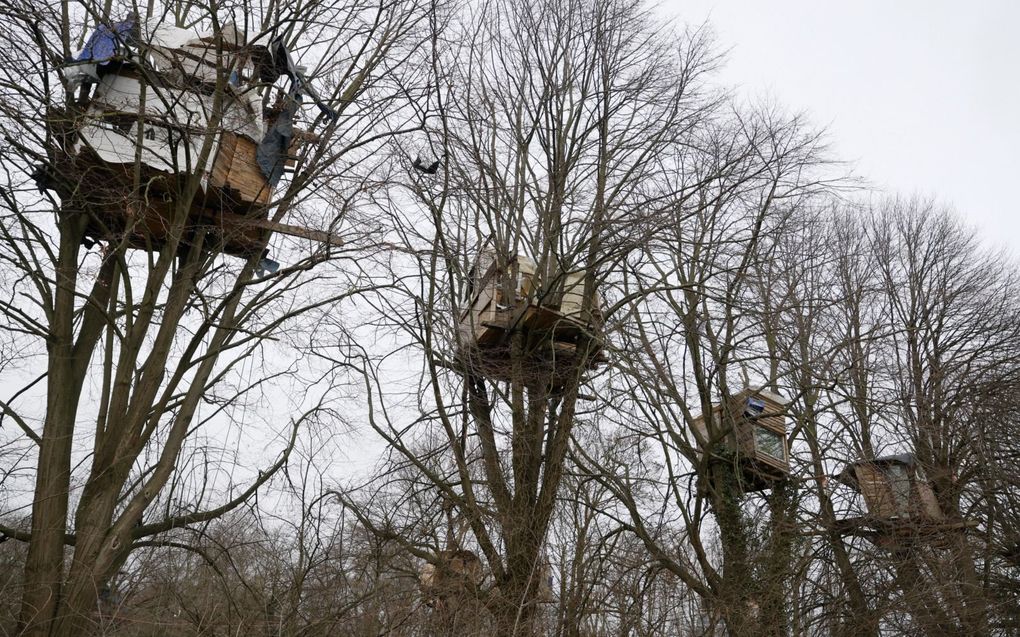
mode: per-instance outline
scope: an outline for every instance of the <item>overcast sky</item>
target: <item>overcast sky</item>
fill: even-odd
[[[953,206],[991,243],[1001,245],[1020,256],[1020,207],[1014,194],[1020,167],[1020,0],[976,0],[969,2],[938,0],[858,0],[838,3],[821,0],[664,0],[662,10],[688,23],[709,23],[721,48],[730,50],[720,79],[754,96],[769,96],[793,111],[805,111],[817,125],[825,126],[838,157],[853,162],[858,175],[891,192],[933,194]]]

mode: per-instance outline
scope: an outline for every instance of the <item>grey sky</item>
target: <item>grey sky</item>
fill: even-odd
[[[994,245],[1004,246],[1020,256],[1020,208],[1013,191],[1020,165],[1020,2],[1013,0],[980,0],[973,2],[902,0],[838,2],[815,0],[665,0],[662,10],[688,23],[709,22],[721,49],[729,49],[728,61],[719,79],[754,96],[770,96],[792,111],[805,111],[817,125],[826,126],[837,157],[853,162],[857,174],[889,192],[931,194],[952,205]]]

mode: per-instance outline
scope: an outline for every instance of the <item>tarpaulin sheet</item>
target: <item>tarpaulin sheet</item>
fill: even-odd
[[[74,60],[78,62],[104,62],[116,57],[122,46],[127,44],[131,41],[133,32],[137,22],[132,18],[109,26],[102,24],[98,25],[87,41],[84,47]]]

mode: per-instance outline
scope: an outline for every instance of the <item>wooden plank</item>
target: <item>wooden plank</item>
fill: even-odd
[[[307,239],[321,243],[336,246],[343,246],[342,240],[338,235],[319,230],[311,229],[299,226],[277,222],[268,219],[248,218],[244,218],[240,223],[290,236]]]
[[[142,170],[143,182],[148,184],[148,195],[144,201],[135,198],[134,202],[122,193],[130,192],[133,183],[132,170],[129,165],[111,164],[101,161],[90,152],[86,152],[74,159],[69,172],[83,176],[79,181],[87,192],[85,196],[92,201],[98,219],[89,224],[87,235],[102,241],[127,232],[129,245],[142,249],[160,249],[166,242],[174,203],[165,201],[162,194],[174,192],[171,175],[143,166]],[[256,250],[266,231],[274,232],[336,246],[344,245],[341,238],[335,234],[250,216],[233,211],[211,198],[201,201],[197,197],[184,227],[216,227],[223,241],[222,252],[244,257]],[[211,177],[211,184],[224,177],[221,164]]]
[[[256,157],[257,147],[255,142],[244,137],[235,136],[235,145],[227,181],[228,187],[239,192],[243,202],[250,202],[258,204],[265,204],[269,201],[270,189],[265,177],[258,165]]]
[[[221,188],[227,185],[230,168],[233,158],[238,137],[235,133],[225,132],[221,135],[220,146],[215,159],[210,176],[210,185],[214,187]]]
[[[855,467],[855,472],[861,492],[864,496],[869,513],[879,518],[889,518],[897,516],[897,512],[892,492],[887,478],[880,468],[871,464],[860,464]]]

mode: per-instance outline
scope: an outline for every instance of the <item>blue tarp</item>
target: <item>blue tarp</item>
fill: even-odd
[[[136,22],[133,18],[109,26],[102,24],[98,25],[85,44],[82,50],[74,60],[78,62],[104,62],[116,57],[122,46],[126,45],[131,39]]]

